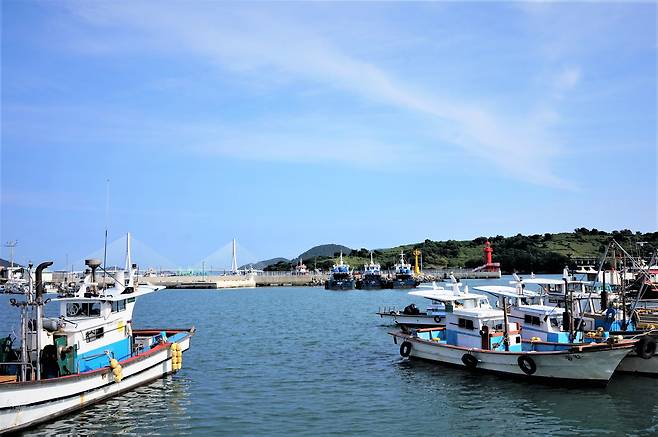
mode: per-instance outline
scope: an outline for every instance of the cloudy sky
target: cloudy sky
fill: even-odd
[[[203,260],[220,265],[228,258],[227,243],[236,236],[244,261],[297,254],[313,245],[331,242],[373,248],[432,239],[468,239],[483,235],[569,231],[576,227],[656,231],[656,3],[418,2],[221,3],[217,2],[2,2],[2,60],[1,241],[18,240],[18,260],[53,258],[62,267],[101,248],[107,223],[111,242],[130,230],[143,248],[141,262],[190,266]]]

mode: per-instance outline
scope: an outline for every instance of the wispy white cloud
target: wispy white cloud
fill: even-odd
[[[575,66],[571,66],[565,68],[559,73],[557,77],[554,85],[558,93],[563,93],[572,89],[577,85],[581,78],[581,69]]]
[[[236,10],[217,4],[206,4],[203,11],[178,3],[168,3],[166,8],[160,4],[131,2],[117,4],[79,3],[74,10],[87,22],[112,29],[120,28],[129,32],[134,48],[192,55],[225,69],[251,75],[257,80],[280,76],[322,84],[374,103],[385,105],[427,117],[440,126],[443,140],[426,153],[440,154],[446,142],[459,145],[471,157],[488,160],[509,177],[550,187],[572,188],[571,183],[554,171],[552,163],[561,152],[550,136],[550,117],[544,117],[545,112],[520,116],[511,111],[477,101],[441,96],[441,92],[429,92],[402,79],[371,62],[360,58],[298,21],[289,23],[284,15],[265,15],[252,8]],[[298,159],[301,139],[279,138],[271,131],[256,136],[248,134],[243,138],[234,138],[227,142],[206,142],[201,146],[205,151],[224,154],[244,153],[229,145],[242,142],[257,150],[253,155],[275,159]],[[328,142],[312,149],[319,160],[332,155],[331,150],[342,147],[350,149],[349,159],[361,159],[362,155],[375,153],[381,148],[360,140],[351,144],[333,145]],[[580,77],[579,69],[567,69],[559,76],[557,86],[564,91],[577,83]],[[390,146],[389,156],[395,156],[396,146]],[[118,50],[126,50],[126,44],[119,44]],[[87,43],[85,48],[94,47]]]

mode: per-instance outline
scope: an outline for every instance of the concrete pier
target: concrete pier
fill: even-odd
[[[239,275],[211,276],[207,275],[205,276],[152,276],[140,278],[140,282],[146,282],[155,285],[163,286],[174,289],[215,289],[238,288],[256,288],[255,276],[251,275]]]
[[[239,288],[250,288],[266,286],[310,286],[323,285],[328,275],[315,274],[301,275],[282,274],[272,275],[259,275],[251,274],[249,275],[228,275],[184,276],[168,276],[164,277],[156,276],[152,276],[140,278],[140,282],[146,282],[155,285],[159,285],[174,289],[216,289]]]

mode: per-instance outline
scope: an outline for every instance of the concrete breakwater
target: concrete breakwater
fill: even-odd
[[[159,285],[174,289],[215,289],[238,288],[252,288],[266,286],[308,286],[323,285],[328,276],[323,274],[295,275],[260,275],[249,274],[245,275],[217,275],[195,276],[153,276],[141,278],[141,282],[147,282],[154,285]]]
[[[141,281],[174,289],[216,289],[239,288],[248,288],[274,286],[322,286],[328,278],[329,274],[318,274],[318,273],[298,275],[286,273],[275,273],[270,274],[211,275],[199,276],[152,276],[140,278]],[[440,281],[448,278],[452,274],[458,279],[495,279],[500,278],[500,272],[475,272],[464,269],[455,269],[451,270],[429,270],[416,277],[419,282],[425,282]],[[384,278],[390,280],[394,278],[394,274],[383,274]]]

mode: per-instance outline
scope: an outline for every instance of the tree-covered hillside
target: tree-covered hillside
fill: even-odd
[[[412,251],[418,248],[422,253],[423,268],[473,268],[483,264],[483,247],[488,238],[494,251],[493,262],[500,262],[504,273],[519,272],[560,273],[566,264],[574,268],[577,261],[585,258],[598,259],[603,253],[607,245],[613,238],[625,247],[627,251],[633,255],[641,254],[647,256],[658,247],[658,232],[647,233],[633,232],[629,230],[606,232],[595,229],[579,228],[573,232],[565,233],[528,235],[481,237],[469,241],[461,240],[433,241],[428,239],[423,242],[384,249],[374,249],[373,254],[375,261],[381,264],[384,269],[391,268],[398,258],[402,249],[408,262],[413,262]],[[344,261],[356,269],[361,269],[363,265],[369,262],[369,249],[363,248],[344,254]],[[308,257],[303,259],[308,268],[330,269],[338,257],[337,251],[333,257],[327,256]],[[290,270],[296,261],[280,262],[265,269],[271,270]],[[644,242],[642,246],[638,244]]]

